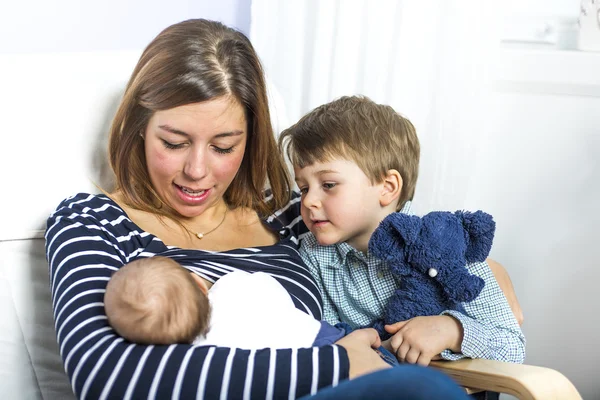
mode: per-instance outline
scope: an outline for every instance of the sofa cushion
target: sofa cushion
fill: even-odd
[[[53,322],[48,275],[48,269],[44,251],[44,239],[6,241],[0,242],[0,318],[6,323],[0,331],[0,397],[7,395],[12,399],[75,399],[64,370],[59,354]]]

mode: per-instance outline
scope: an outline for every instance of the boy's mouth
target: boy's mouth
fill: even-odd
[[[312,223],[314,227],[319,227],[324,225],[328,223],[330,221],[326,220],[312,220]]]

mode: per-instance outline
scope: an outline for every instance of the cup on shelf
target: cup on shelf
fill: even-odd
[[[562,18],[556,18],[552,24],[555,35],[555,47],[559,49],[570,50],[574,50],[578,49],[578,20],[574,17],[567,18],[566,16]]]

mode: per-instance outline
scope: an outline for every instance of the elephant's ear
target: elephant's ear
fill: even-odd
[[[466,211],[456,211],[455,214],[462,222],[465,232],[465,238],[467,242],[467,246],[465,256],[467,262],[481,262],[485,260],[489,254],[492,246],[495,230],[495,222],[492,216],[480,210],[473,213]]]
[[[410,247],[417,239],[422,223],[420,217],[406,215],[401,213],[396,212],[387,216],[379,225],[372,235],[370,239],[368,247],[370,253],[376,257],[387,261],[392,269],[397,269],[399,274],[405,274],[409,272],[409,266],[406,260],[406,254]]]
[[[409,215],[397,212],[395,212],[386,217],[382,223],[386,223],[390,225],[391,228],[394,232],[403,246],[412,246],[417,240],[422,227],[422,218],[413,215]]]

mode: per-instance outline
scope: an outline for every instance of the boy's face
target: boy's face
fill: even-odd
[[[317,162],[303,168],[294,167],[295,179],[302,194],[301,213],[305,223],[321,245],[329,245],[342,242],[346,242],[356,249],[366,253],[371,235],[385,215],[385,211],[379,202],[383,189],[383,183],[373,185],[361,169],[352,161],[337,159],[329,162]]]

